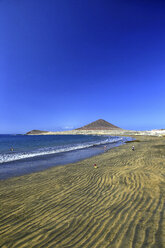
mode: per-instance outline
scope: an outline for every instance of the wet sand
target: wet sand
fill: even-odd
[[[0,228],[1,232],[0,241],[0,247],[4,248],[21,247],[49,248],[58,247],[64,248],[68,247],[109,248],[136,248],[145,247],[160,248],[165,247],[165,137],[149,137],[141,136],[135,138],[140,142],[131,142],[108,151],[101,155],[72,164],[52,168],[41,172],[10,179],[0,181]],[[135,151],[130,150],[133,144],[135,147]],[[92,167],[95,162],[99,168]]]

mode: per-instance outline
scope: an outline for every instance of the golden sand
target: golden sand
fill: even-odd
[[[0,182],[0,228],[1,232],[0,241],[0,247],[5,248],[29,248],[33,247],[38,248],[68,247],[97,248],[145,248],[143,247],[161,248],[165,247],[165,137],[138,137],[139,142],[132,142],[108,151],[101,155],[70,165],[55,167],[41,172],[1,181]],[[133,144],[135,147],[135,151],[130,150]],[[96,163],[98,168],[92,166]]]

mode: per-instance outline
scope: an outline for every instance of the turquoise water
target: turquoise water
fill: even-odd
[[[82,159],[90,157],[105,152],[104,147],[106,144],[106,150],[122,144],[126,141],[131,139],[126,137],[108,136],[103,136],[81,135],[48,135],[44,136],[40,135],[33,136],[19,135],[0,135],[0,179],[9,178],[7,177],[17,176],[33,172],[42,170],[52,166],[70,163],[78,161]]]

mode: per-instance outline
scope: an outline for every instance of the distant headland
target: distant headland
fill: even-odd
[[[113,130],[120,129],[120,130],[122,129],[102,119],[99,119],[86,125],[82,127],[72,130],[73,131],[79,130],[80,131],[85,130],[83,131],[87,130],[85,131],[92,130],[90,131],[95,130]],[[34,130],[32,130],[28,132],[25,134],[30,135],[38,135],[47,134],[51,133],[48,131]],[[51,132],[52,133],[53,133],[55,132]],[[66,132],[65,130],[64,132]]]
[[[33,130],[30,131],[25,134],[28,135],[39,135],[47,133],[49,133],[49,131]]]
[[[87,135],[128,135],[142,135],[161,136],[165,136],[165,129],[161,129],[157,130],[158,129],[147,131],[143,131],[127,130],[123,129],[108,122],[102,119],[99,119],[95,121],[88,124],[84,126],[73,130],[65,131],[60,131],[54,132],[50,131],[32,130],[26,133],[26,135],[80,135],[78,134]]]

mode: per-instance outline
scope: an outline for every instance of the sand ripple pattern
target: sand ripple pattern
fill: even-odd
[[[136,149],[135,152],[131,152],[131,143],[111,150],[102,155],[71,165],[60,167],[56,167],[46,171],[4,181],[0,181],[1,191],[0,230],[1,234],[0,243],[0,247],[5,248],[51,248],[56,247],[67,248],[71,247],[82,248],[145,248],[165,248],[165,144],[165,139],[161,138],[141,138],[140,142],[135,144]],[[98,169],[92,168],[94,163],[98,163]]]

